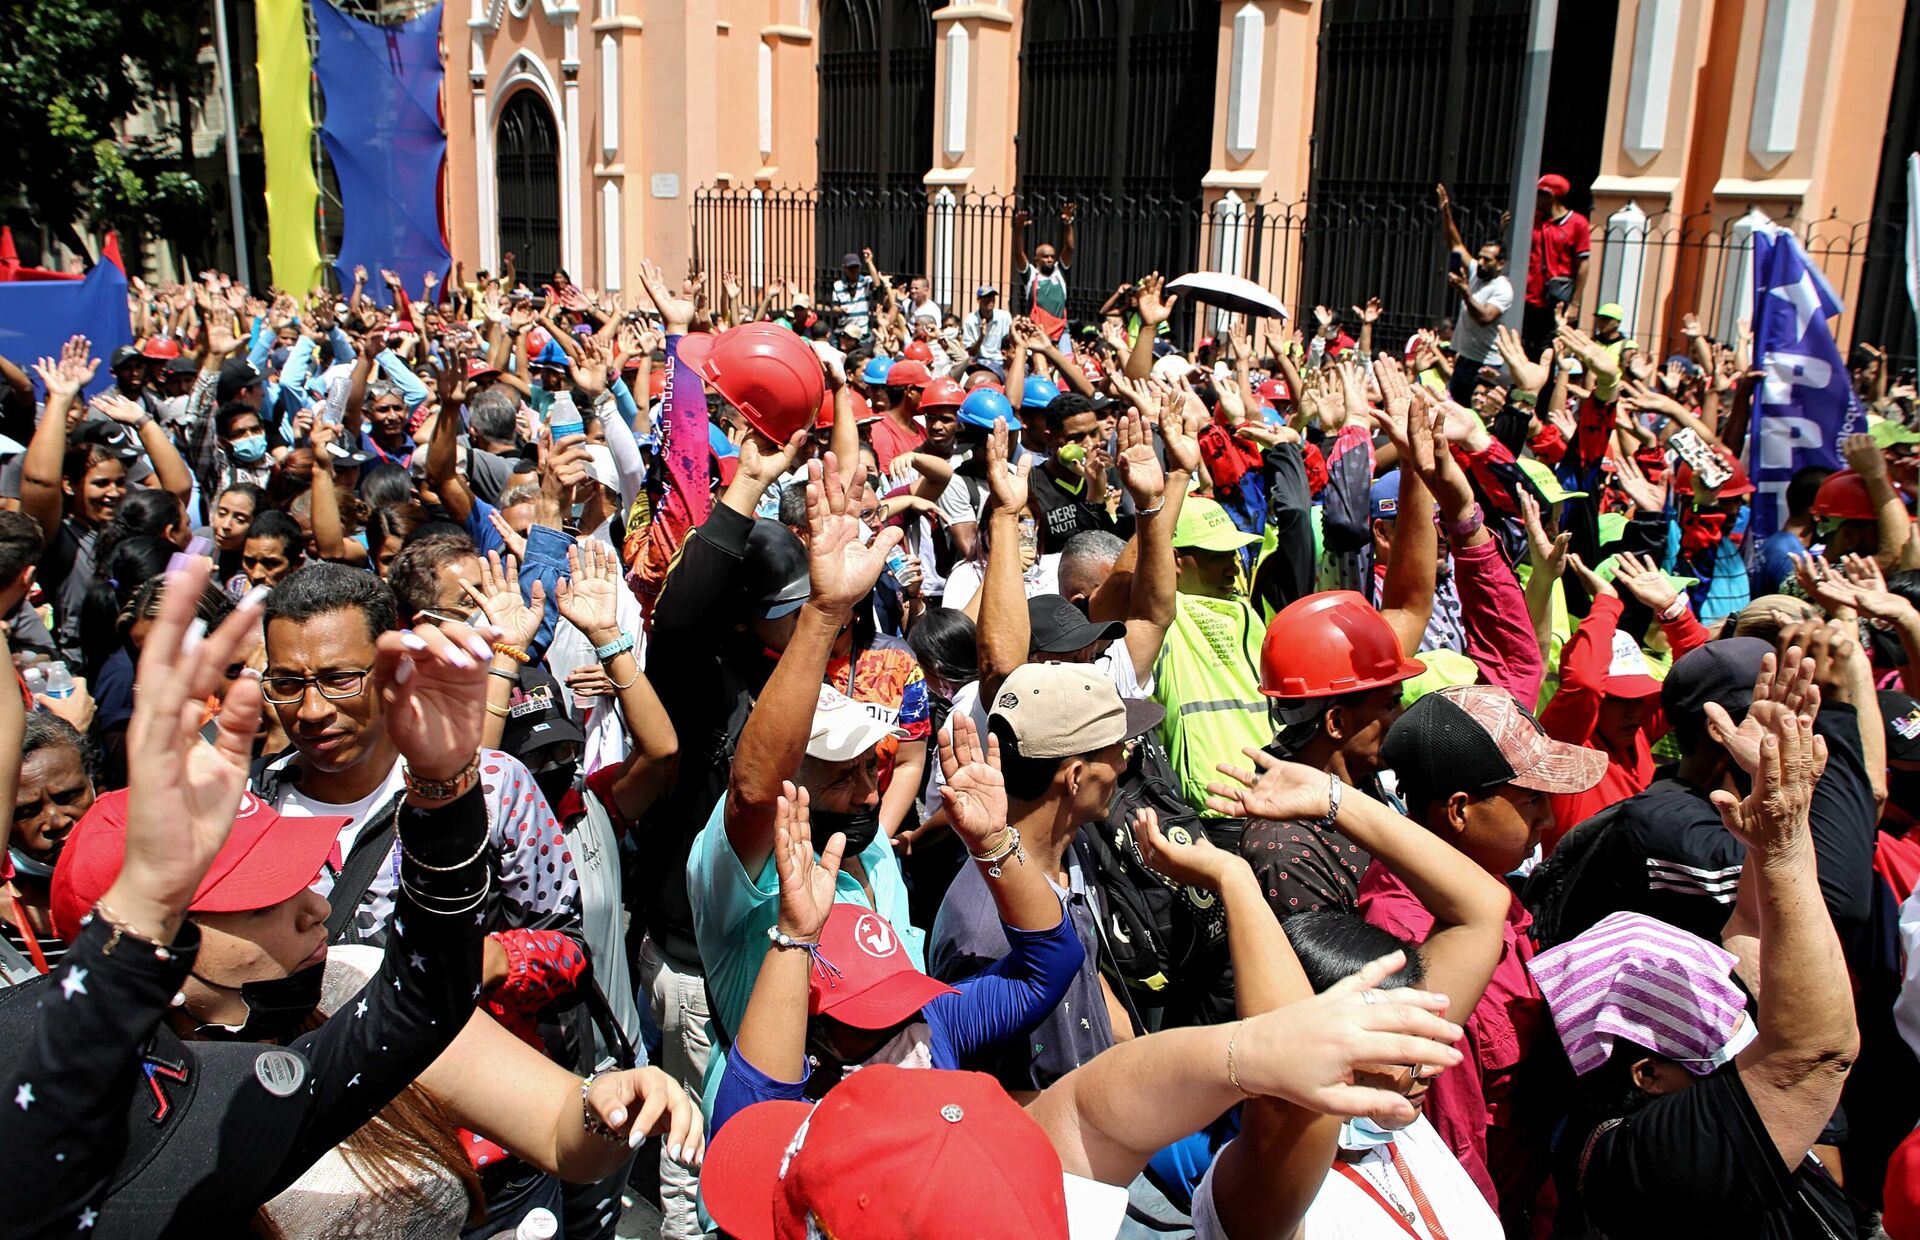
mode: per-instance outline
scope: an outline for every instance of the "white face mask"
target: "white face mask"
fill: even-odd
[[[164,423],[171,425],[181,424],[187,422],[189,395],[183,395],[165,397],[160,400],[160,420]]]
[[[1704,1059],[1687,1059],[1675,1060],[1683,1065],[1700,1065],[1709,1073],[1729,1063],[1757,1037],[1757,1025],[1750,1015],[1743,1013],[1737,1026],[1723,1046],[1711,1056]]]

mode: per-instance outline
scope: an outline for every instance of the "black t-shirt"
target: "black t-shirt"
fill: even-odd
[[[1851,1209],[1840,1188],[1810,1156],[1792,1171],[1782,1161],[1736,1069],[1729,1065],[1683,1091],[1653,1100],[1632,1115],[1610,1125],[1574,1124],[1564,1134],[1556,1152],[1563,1208],[1577,1202],[1595,1231],[1614,1240],[1693,1240],[1711,1235],[1759,1240],[1850,1240],[1857,1235]]]
[[[1029,481],[1029,501],[1037,519],[1041,554],[1059,553],[1075,534],[1090,531],[1106,531],[1125,538],[1131,535],[1132,518],[1110,518],[1104,505],[1095,505],[1087,501],[1084,483],[1077,491],[1053,477],[1044,464],[1031,470]]]
[[[1733,908],[1745,847],[1724,828],[1705,791],[1677,778],[1662,778],[1641,793],[1610,808],[1575,831],[1596,833],[1594,838],[1562,841],[1570,857],[1590,846],[1592,853],[1566,888],[1556,942],[1573,937],[1614,911],[1639,911],[1716,943]],[[1826,702],[1816,718],[1815,731],[1828,742],[1829,762],[1814,790],[1809,816],[1823,896],[1844,942],[1852,942],[1871,914],[1873,840],[1877,813],[1864,763],[1856,713],[1849,704]],[[1540,873],[1570,864],[1556,852]]]

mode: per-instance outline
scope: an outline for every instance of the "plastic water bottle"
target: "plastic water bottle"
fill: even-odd
[[[71,696],[76,688],[67,665],[62,661],[53,661],[46,666],[44,696],[55,699],[63,699]]]
[[[543,1207],[537,1207],[529,1212],[523,1219],[516,1231],[516,1240],[553,1240],[558,1231],[558,1221],[553,1212]]]
[[[1033,516],[1022,516],[1019,527],[1021,548],[1033,552],[1033,563],[1025,568],[1024,575],[1026,582],[1030,584],[1038,582],[1040,575],[1039,557],[1040,545],[1037,522]]]
[[[30,665],[23,671],[23,677],[28,693],[35,696],[45,695],[45,674],[41,667],[36,665]]]
[[[907,566],[907,557],[897,544],[888,552],[885,562],[885,571],[897,586],[900,582],[902,573]]]

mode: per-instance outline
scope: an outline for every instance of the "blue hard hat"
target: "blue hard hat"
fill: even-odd
[[[967,395],[959,407],[958,418],[962,424],[991,429],[997,419],[1004,420],[1009,430],[1017,431],[1021,429],[1021,423],[1004,394],[989,388],[977,388]]]
[[[866,362],[860,373],[860,381],[870,385],[886,385],[889,372],[893,364],[893,359],[884,355],[875,355]]]
[[[540,350],[529,362],[530,366],[544,366],[563,369],[569,368],[569,358],[564,350],[550,336]]]
[[[1043,409],[1060,395],[1060,390],[1053,381],[1037,376],[1028,376],[1024,381],[1021,397],[1021,408]]]

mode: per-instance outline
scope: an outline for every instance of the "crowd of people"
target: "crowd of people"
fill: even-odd
[[[825,292],[646,265],[627,299],[514,269],[261,295],[213,271],[181,286],[133,285],[130,346],[0,360],[0,429],[25,447],[0,467],[0,618],[20,689],[0,696],[0,782],[15,806],[0,890],[0,1236],[613,1236],[626,1201],[656,1199],[665,1236],[1317,1240],[1920,1236],[1920,681],[1919,433],[1912,382],[1862,344],[1853,380],[1872,429],[1844,443],[1845,469],[1795,475],[1780,532],[1749,539],[1752,345],[1681,319],[1672,357],[1630,339],[1613,304],[1580,321],[1588,225],[1545,177],[1517,332],[1503,238],[1464,238],[1438,191],[1457,317],[1390,341],[1367,289],[1292,322],[1198,309],[1188,343],[1160,272],[1117,287],[1093,323],[1070,320],[1075,211],[1042,243],[1017,220],[1011,306],[987,283],[962,307],[854,252]]]

